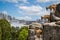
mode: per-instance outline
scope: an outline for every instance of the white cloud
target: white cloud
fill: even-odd
[[[5,0],[8,2],[18,3],[18,0]]]
[[[37,2],[48,2],[50,0],[37,0]]]
[[[2,11],[3,14],[8,14],[8,12],[6,11]]]
[[[32,18],[28,16],[23,16],[21,17],[16,17],[17,19],[24,20],[32,20]]]
[[[53,4],[57,4],[60,3],[60,0],[55,0],[57,1],[53,2]]]
[[[25,3],[28,1],[26,0],[20,0],[18,1],[23,1]]]
[[[43,9],[39,6],[19,6],[20,9],[30,11],[40,11],[38,10]]]
[[[23,10],[24,11],[23,15],[24,13],[28,15],[40,16],[47,14],[49,14],[49,12],[45,10],[45,9],[40,6],[37,6],[33,5],[31,6],[18,6],[20,10]]]
[[[60,0],[35,0],[38,2],[44,2],[42,3],[49,2],[60,2]]]
[[[28,1],[26,0],[0,0],[0,1],[7,2],[18,3],[20,1],[24,2],[25,3]]]
[[[21,1],[25,3],[29,3],[28,0],[0,0],[1,1],[7,2],[18,3],[20,1]],[[50,2],[60,2],[60,0],[36,0],[36,2],[43,2],[41,3]]]
[[[18,3],[18,0],[0,0],[0,1],[5,2],[7,2]]]

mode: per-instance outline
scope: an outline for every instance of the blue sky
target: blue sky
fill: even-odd
[[[4,13],[11,16],[17,18],[15,19],[19,19],[22,20],[20,19],[27,20],[33,20],[40,19],[40,17],[46,14],[49,14],[49,11],[45,11],[47,10],[45,8],[50,5],[53,4],[59,3],[60,1],[60,0],[0,0],[0,12]]]

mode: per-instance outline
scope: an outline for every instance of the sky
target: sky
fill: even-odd
[[[60,0],[0,0],[0,12],[4,13],[5,14],[9,15],[16,18],[16,19],[25,20],[33,20],[40,19],[41,16],[46,15],[50,13],[49,11],[46,11],[46,7],[52,4],[55,4],[60,3]]]

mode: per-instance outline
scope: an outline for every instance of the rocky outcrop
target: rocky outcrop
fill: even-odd
[[[30,24],[29,29],[28,33],[29,32],[28,40],[42,40],[42,24],[35,22],[31,24]]]
[[[43,28],[43,40],[60,40],[59,36],[60,38],[60,25],[51,25],[53,26],[48,25],[44,25]]]
[[[48,23],[44,23],[43,26],[43,40],[60,40],[60,4],[56,4],[56,8],[55,13],[52,13],[51,16],[51,21],[53,22]],[[50,7],[52,7],[53,10],[52,4]]]
[[[29,27],[29,35],[28,40],[60,40],[60,4],[56,4],[58,5],[52,5],[49,7],[48,7],[51,11],[52,9],[56,12],[52,12],[51,16],[50,17],[51,20],[50,21],[52,22],[40,24],[38,23],[32,23]],[[41,35],[42,35],[42,36],[41,37]]]

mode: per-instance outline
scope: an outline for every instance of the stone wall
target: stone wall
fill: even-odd
[[[60,26],[50,26],[47,25],[43,26],[43,40],[60,40]]]

